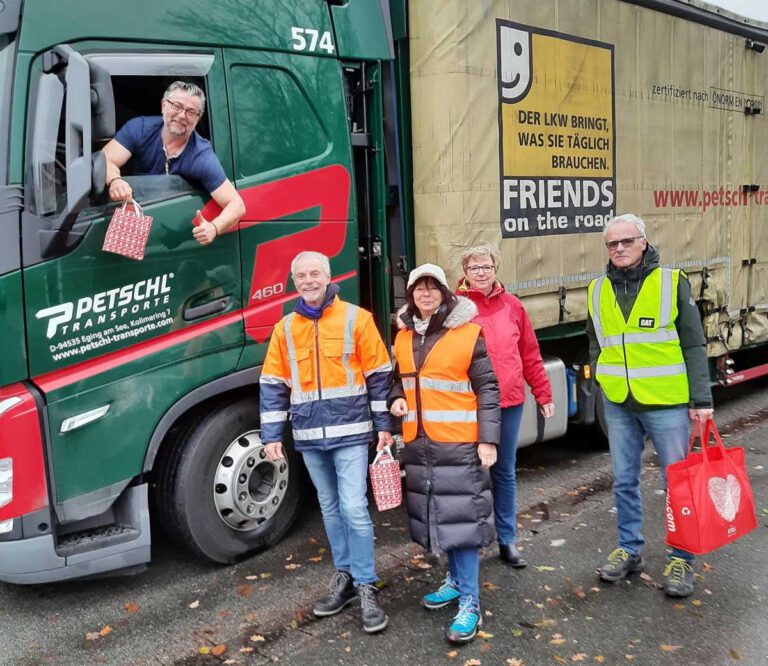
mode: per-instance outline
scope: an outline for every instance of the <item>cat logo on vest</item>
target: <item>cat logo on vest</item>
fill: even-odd
[[[655,318],[644,318],[639,318],[638,326],[641,328],[654,328],[655,324]]]

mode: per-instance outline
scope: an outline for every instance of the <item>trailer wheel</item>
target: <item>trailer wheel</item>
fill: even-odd
[[[267,460],[260,436],[258,402],[249,399],[217,409],[189,427],[178,439],[175,446],[160,465],[156,486],[156,502],[164,526],[186,547],[204,559],[218,563],[230,563],[252,552],[274,545],[285,535],[297,516],[301,487],[300,460],[289,442],[284,442],[286,459],[273,463]]]

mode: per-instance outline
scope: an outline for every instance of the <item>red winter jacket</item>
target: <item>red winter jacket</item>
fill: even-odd
[[[473,321],[481,325],[490,358],[499,381],[501,397],[501,408],[522,404],[525,400],[525,381],[530,386],[537,403],[543,405],[552,402],[551,386],[545,370],[534,330],[521,301],[513,295],[506,293],[500,282],[496,281],[491,292],[487,297],[480,291],[471,289],[464,278],[455,293],[472,299],[479,312]]]

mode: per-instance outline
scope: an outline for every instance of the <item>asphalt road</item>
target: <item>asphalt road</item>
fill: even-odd
[[[233,567],[214,567],[200,563],[155,534],[153,561],[146,572],[134,576],[33,587],[0,586],[0,664],[19,666],[43,664],[206,664],[227,663],[400,664],[463,663],[474,658],[485,664],[503,664],[516,658],[528,666],[553,663],[720,664],[768,664],[765,599],[768,582],[764,508],[768,507],[767,444],[768,380],[762,380],[718,396],[718,421],[729,426],[729,441],[746,445],[761,528],[732,546],[704,558],[695,597],[675,606],[656,588],[663,566],[663,522],[652,517],[662,515],[663,497],[654,493],[660,477],[649,454],[645,483],[648,577],[612,586],[597,583],[594,568],[615,544],[608,454],[599,438],[581,433],[519,452],[519,496],[521,543],[532,566],[512,573],[490,556],[482,564],[482,600],[489,637],[459,650],[455,656],[441,635],[451,611],[425,612],[417,602],[444,574],[444,566],[409,542],[402,510],[375,513],[378,568],[386,586],[381,594],[392,624],[382,636],[368,637],[361,632],[355,608],[320,622],[310,616],[312,601],[323,589],[332,569],[316,505],[309,500],[296,526],[280,545]]]

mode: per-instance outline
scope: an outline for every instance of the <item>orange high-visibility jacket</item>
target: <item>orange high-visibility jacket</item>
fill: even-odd
[[[391,383],[392,366],[385,346],[376,327],[371,313],[355,305],[342,301],[336,296],[317,321],[295,312],[287,315],[275,326],[264,363],[260,380],[261,437],[264,442],[282,441],[290,411],[294,441],[297,451],[312,448],[329,449],[372,441],[374,431],[391,431],[391,422],[386,402]]]
[[[413,331],[408,329],[401,330],[396,337],[395,354],[409,411],[403,420],[403,440],[410,443],[416,438],[418,430],[418,419],[422,419],[423,432],[431,439],[438,442],[474,442],[478,441],[477,398],[472,389],[468,373],[474,348],[482,327],[473,323],[467,323],[457,328],[449,329],[431,348],[418,373],[413,354]]]

